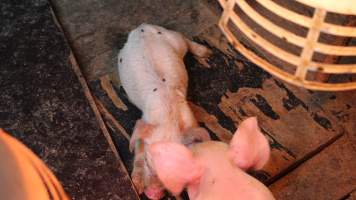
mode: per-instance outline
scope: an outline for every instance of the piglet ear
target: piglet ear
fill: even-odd
[[[270,152],[270,147],[267,139],[261,132],[258,126],[256,117],[252,117],[245,120],[239,125],[238,129],[235,133],[230,144],[230,148],[229,152],[230,156],[236,165],[240,168],[244,170],[252,169],[257,170],[261,169],[267,162],[269,158]]]
[[[177,195],[181,193],[185,186],[191,183],[196,183],[200,178],[203,173],[203,169],[198,162],[193,156],[192,152],[187,148],[181,144],[168,142],[159,142],[153,144],[149,146],[148,151],[147,158],[149,166],[152,167],[167,190],[169,190],[172,194]]]

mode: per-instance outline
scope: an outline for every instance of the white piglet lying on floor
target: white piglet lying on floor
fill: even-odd
[[[230,146],[221,142],[210,141],[209,135],[205,129],[199,127],[186,100],[186,94],[188,78],[183,59],[188,50],[197,57],[204,58],[210,54],[209,50],[205,47],[189,40],[180,34],[155,25],[142,24],[130,33],[127,42],[119,54],[119,72],[121,82],[129,98],[143,113],[142,119],[137,121],[130,143],[130,148],[135,150],[134,168],[131,175],[134,183],[139,193],[144,192],[151,199],[159,199],[163,196],[164,187],[177,196],[186,186],[190,199],[206,200],[211,199],[217,200],[238,199],[273,199],[272,195],[264,185],[243,171],[249,169],[260,169],[268,160],[270,149],[266,139],[259,130],[256,119],[251,117],[242,123],[232,139]],[[202,143],[194,143],[198,140]],[[189,150],[185,145],[190,146]]]
[[[130,32],[128,40],[118,55],[118,65],[121,84],[125,90],[129,98],[143,113],[142,119],[137,121],[130,143],[130,149],[135,151],[134,167],[131,175],[134,183],[139,193],[144,192],[151,199],[160,199],[164,193],[164,188],[154,172],[147,164],[145,155],[148,146],[156,142],[192,143],[194,139],[203,140],[211,139],[205,129],[199,127],[187,102],[186,97],[188,78],[183,59],[188,50],[197,57],[202,58],[207,57],[210,53],[209,49],[201,45],[189,40],[179,33],[158,26],[146,24],[142,24],[134,30]]]
[[[167,189],[175,195],[179,194],[186,187],[190,200],[274,200],[273,196],[266,186],[245,172],[248,169],[258,170],[262,168],[268,160],[270,152],[269,144],[264,136],[260,131],[258,127],[256,118],[249,118],[243,121],[234,135],[230,145],[221,142],[213,141],[209,141],[193,144],[191,150],[180,144],[168,142],[158,142],[150,146],[147,155],[150,166],[156,171],[159,178]]]

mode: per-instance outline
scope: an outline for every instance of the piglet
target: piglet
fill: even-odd
[[[209,56],[210,50],[203,46],[187,39],[181,34],[156,25],[142,24],[130,32],[126,43],[118,56],[118,69],[121,83],[131,102],[137,106],[143,113],[142,119],[137,121],[130,141],[130,149],[135,150],[134,167],[131,176],[134,184],[139,193],[144,192],[151,199],[160,199],[163,195],[164,188],[157,176],[156,171],[151,169],[147,164],[146,152],[149,145],[158,142],[182,143],[189,144],[195,141],[201,141],[210,140],[209,135],[205,129],[199,127],[197,122],[186,100],[188,78],[183,59],[188,50],[195,56],[201,59]]]
[[[222,142],[214,141],[208,141],[195,144],[189,149],[183,145],[177,143],[167,142],[158,142],[150,145],[147,156],[150,166],[156,171],[159,178],[167,189],[174,194],[177,195],[186,187],[190,200],[270,200],[274,199],[270,191],[261,182],[244,172],[250,169],[258,170],[262,168],[268,160],[270,152],[270,148],[267,140],[258,128],[256,118],[248,118],[240,124],[229,145]]]

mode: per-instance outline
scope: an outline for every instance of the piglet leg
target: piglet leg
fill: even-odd
[[[187,43],[189,51],[195,56],[201,58],[208,58],[212,53],[212,51],[203,45],[200,44],[195,42],[188,39],[185,39],[185,40]]]
[[[144,192],[149,199],[156,200],[160,199],[164,194],[164,189],[161,183],[156,175],[152,173],[152,170],[148,166],[146,162],[145,148],[145,144],[144,142],[146,138],[150,136],[154,127],[153,125],[147,123],[142,120],[138,120],[135,125],[133,133],[130,140],[130,151],[134,150],[135,152],[134,165],[133,170],[131,176],[133,182],[136,188],[138,193],[140,194]]]
[[[147,197],[152,200],[157,200],[161,199],[164,195],[164,189],[161,183],[156,174],[153,174],[151,169],[148,166],[146,162],[145,157],[144,144],[140,142],[137,142],[136,145],[135,149],[134,168],[131,175],[132,181],[133,182],[138,193],[141,194],[144,192]]]
[[[140,194],[144,192],[144,187],[145,187],[143,178],[144,176],[145,155],[144,152],[144,144],[138,142],[135,147],[135,153],[133,166],[133,170],[131,174],[132,181],[138,193]]]
[[[145,176],[144,165],[145,167],[145,159],[144,138],[150,135],[152,127],[153,126],[146,123],[142,120],[137,120],[137,121],[135,125],[133,133],[130,139],[130,152],[134,151],[135,153],[133,169],[131,176],[133,182],[139,194],[143,193],[145,186],[144,178]]]
[[[206,47],[200,44],[190,40],[189,39],[185,39],[187,43],[188,47],[188,49],[195,57],[198,61],[199,63],[208,68],[210,67],[207,61],[207,59],[212,53],[212,51]]]

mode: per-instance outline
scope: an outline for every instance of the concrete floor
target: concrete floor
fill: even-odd
[[[116,54],[125,41],[128,32],[143,22],[161,25],[181,32],[190,37],[195,37],[209,45],[215,51],[210,63],[212,69],[200,68],[198,63],[193,60],[186,61],[190,79],[189,98],[198,120],[221,140],[235,129],[237,124],[245,117],[242,113],[258,116],[262,127],[269,135],[272,146],[272,160],[259,176],[261,180],[268,184],[277,199],[343,199],[352,198],[352,193],[356,188],[356,171],[352,170],[356,165],[356,161],[352,156],[356,151],[355,123],[356,119],[356,92],[324,93],[312,92],[280,82],[259,69],[231,50],[224,37],[216,26],[219,16],[219,8],[215,1],[203,0],[78,0],[74,2],[67,0],[52,0],[53,7],[81,67],[97,96],[109,109],[126,132],[131,133],[135,121],[139,116],[139,112],[126,99],[121,87],[116,88],[120,99],[127,109],[118,109],[107,97],[97,80],[104,75],[113,72],[116,66]],[[130,158],[125,154],[125,150],[121,148],[121,154],[126,165],[129,169]],[[125,147],[125,141],[117,138],[117,143]]]
[[[217,13],[210,9],[217,5],[207,1],[195,0],[191,1],[181,0],[157,0],[153,1],[141,0],[79,0],[74,2],[66,0],[53,0],[52,3],[54,7],[56,14],[59,18],[74,51],[77,59],[86,77],[91,80],[96,79],[100,76],[109,72],[113,71],[116,61],[116,54],[125,41],[129,31],[142,23],[151,23],[164,26],[181,32],[190,37],[198,34],[208,27],[217,23],[218,17]]]
[[[118,168],[120,163],[110,150],[109,145],[103,136],[94,113],[83,91],[83,86],[79,81],[73,69],[75,64],[70,62],[71,51],[61,30],[54,21],[50,5],[47,0],[32,0],[24,1],[2,0],[0,6],[0,127],[23,143],[35,153],[52,171],[62,184],[66,192],[73,199],[124,199],[138,199],[125,168]],[[1,188],[11,188],[21,194],[22,184],[14,182],[1,176]],[[54,192],[50,188],[48,197],[59,198],[58,191]],[[10,177],[21,177],[20,171],[11,171]],[[20,163],[31,168],[34,162]],[[22,198],[13,193],[9,199],[15,199]],[[6,199],[6,195],[0,193],[0,199]],[[1,157],[1,164],[9,161]],[[53,188],[53,182],[49,180],[49,187]],[[44,172],[39,168],[35,167],[37,172]],[[41,177],[48,185],[48,179]],[[21,159],[29,159],[25,154]],[[0,165],[3,174],[4,166]],[[2,183],[9,183],[6,187]]]

